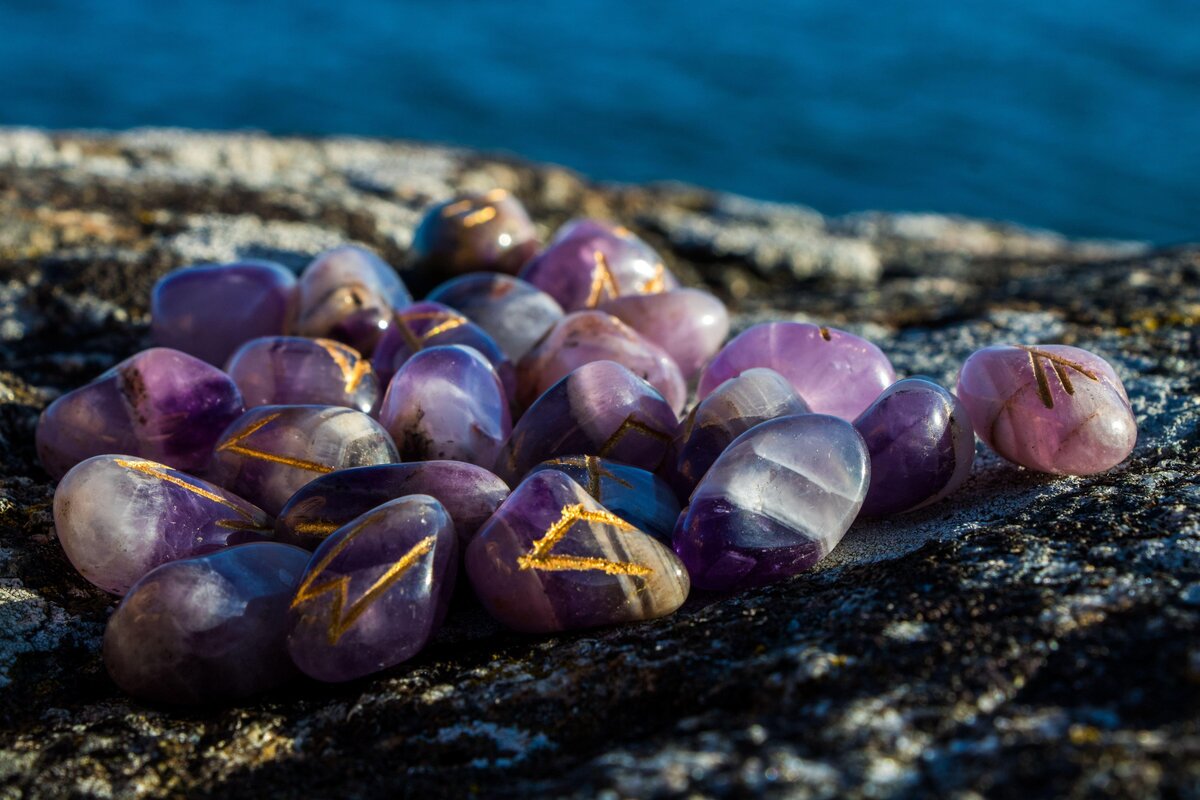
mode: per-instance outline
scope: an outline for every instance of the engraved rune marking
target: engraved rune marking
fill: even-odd
[[[365,376],[371,373],[370,363],[353,352],[348,348],[340,343],[326,339],[316,339],[317,344],[325,350],[338,367],[343,377],[345,392],[354,392]],[[350,364],[353,357],[354,365]]]
[[[597,456],[587,455],[585,456],[573,456],[551,459],[545,462],[546,464],[576,467],[584,466],[588,475],[588,482],[587,491],[594,499],[601,500],[601,479],[607,477],[627,488],[633,489],[631,484],[605,468]]]
[[[221,527],[243,530],[267,529],[256,523],[250,512],[225,498],[164,471],[167,467],[150,462],[116,459],[115,463],[120,467],[144,474],[174,485],[210,501],[230,509],[242,519],[221,520],[216,523]]]
[[[349,603],[350,575],[342,575],[319,584],[316,583],[328,567],[366,526],[366,521],[345,536],[318,564],[300,586],[291,604],[292,610],[308,601],[328,593],[332,594],[328,640],[330,644],[335,644],[372,604],[411,569],[420,558],[432,550],[436,540],[436,535],[431,535],[423,539],[396,561],[353,603]]]
[[[1037,389],[1039,396],[1046,408],[1054,408],[1054,401],[1045,364],[1048,363],[1053,369],[1064,391],[1069,395],[1074,395],[1075,389],[1068,371],[1072,369],[1091,381],[1099,381],[1099,377],[1081,364],[1050,352],[1027,346],[1016,345],[1028,353],[1031,369],[1037,382]]]
[[[655,264],[654,269],[654,274],[641,286],[641,291],[646,294],[659,293],[665,291],[665,266],[660,262]]]
[[[293,531],[298,534],[325,537],[337,530],[340,526],[334,523],[325,521],[314,521],[310,522],[300,522],[293,526]]]
[[[621,441],[631,434],[640,434],[670,445],[671,438],[663,432],[653,428],[645,423],[630,416],[625,419],[621,424],[599,449],[598,455],[602,457],[609,456]]]
[[[464,199],[443,207],[440,213],[445,217],[453,216],[470,210],[473,206],[471,199]]]
[[[497,216],[497,210],[491,206],[485,206],[465,216],[462,221],[464,227],[470,228],[489,221]]]
[[[649,568],[635,563],[609,561],[602,558],[579,556],[555,555],[551,552],[576,522],[596,522],[610,525],[622,532],[638,531],[635,527],[606,511],[587,511],[581,503],[563,507],[560,519],[553,524],[541,538],[534,542],[529,552],[518,557],[517,562],[521,570],[558,571],[602,571],[608,574],[645,576],[653,571]]]
[[[502,201],[507,198],[509,194],[507,190],[500,188],[495,188],[489,191],[483,196],[486,200],[493,203]]]
[[[258,421],[217,448],[218,452],[227,451],[248,457],[285,465],[304,470],[321,473],[333,472],[334,468],[320,463],[259,450],[241,444],[249,437],[280,417],[282,412],[278,412]]]
[[[590,308],[596,307],[601,300],[604,292],[608,293],[607,299],[619,297],[619,288],[611,271],[605,254],[599,250],[594,250],[593,257],[595,264],[592,274],[592,281],[586,306]]]
[[[468,320],[464,317],[451,312],[443,311],[430,311],[398,315],[396,319],[399,324],[400,332],[410,350],[414,352],[421,350],[431,338],[466,324]],[[422,334],[418,334],[411,328],[409,323],[423,320],[434,321],[434,325]]]

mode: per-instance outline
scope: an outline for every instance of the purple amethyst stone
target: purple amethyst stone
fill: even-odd
[[[414,269],[435,275],[459,275],[480,271],[494,271],[515,274],[538,250],[536,230],[521,202],[503,189],[494,189],[484,194],[466,194],[438,204],[428,210],[414,233],[411,254]]]
[[[661,348],[677,363],[685,380],[691,380],[712,356],[719,351],[729,331],[730,323],[728,312],[723,303],[710,293],[695,289],[681,288],[652,294],[628,294],[604,302],[598,309],[615,317],[639,333],[643,338]]]
[[[326,337],[347,343],[364,355],[370,355],[379,339],[390,326],[394,312],[410,305],[412,301],[409,291],[394,269],[372,252],[363,248],[347,245],[330,250],[318,256],[306,267],[299,280],[299,315],[295,332],[306,337]]]
[[[369,362],[350,346],[328,339],[311,339],[299,337],[280,336],[255,339],[238,348],[225,369],[241,390],[247,408],[269,405],[305,405],[309,404],[344,406],[369,413],[379,401],[381,389]]]
[[[460,312],[487,332],[510,360],[515,361],[521,358],[553,324],[563,317],[563,309],[551,296],[519,278],[495,272],[485,272],[461,276],[442,284],[431,292],[426,299],[446,305]]]

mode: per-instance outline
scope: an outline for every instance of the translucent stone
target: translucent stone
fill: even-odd
[[[711,357],[719,351],[729,331],[730,323],[728,312],[723,303],[710,293],[690,288],[682,288],[653,294],[628,294],[602,303],[599,309],[619,319],[639,333],[642,337],[663,349],[678,365],[685,380],[691,380]]]
[[[369,361],[348,345],[328,339],[313,339],[281,336],[255,339],[238,348],[225,369],[241,390],[247,408],[269,405],[303,405],[310,404],[345,406],[369,413],[379,401],[381,389]]]
[[[347,343],[365,355],[371,355],[377,342],[391,324],[394,312],[409,306],[413,300],[404,283],[393,268],[368,249],[347,245],[330,250],[318,256],[306,267],[299,279],[299,316],[295,332],[305,337],[326,337]]]
[[[465,194],[435,205],[426,212],[414,234],[410,253],[414,269],[432,275],[459,275],[479,271],[495,271],[514,274],[538,251],[537,231],[520,201],[503,189],[494,189],[484,194]]]
[[[485,272],[461,276],[440,285],[427,296],[427,300],[443,304],[461,313],[478,325],[492,338],[508,358],[513,361],[520,359],[563,314],[562,308],[551,296],[519,278],[495,272]]]

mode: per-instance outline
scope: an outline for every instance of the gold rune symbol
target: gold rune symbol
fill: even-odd
[[[338,529],[340,526],[332,522],[324,521],[297,522],[292,528],[293,532],[300,535],[324,538]]]
[[[463,199],[443,207],[440,212],[441,216],[450,217],[470,210],[473,205],[472,201],[469,199]]]
[[[602,457],[608,457],[622,440],[632,434],[640,434],[669,445],[672,438],[665,433],[651,427],[645,423],[630,416],[625,419],[617,429],[601,446],[598,451],[598,455]]]
[[[1044,363],[1040,363],[1039,358],[1050,364],[1055,372],[1064,391],[1069,395],[1074,395],[1075,389],[1070,377],[1068,370],[1073,370],[1093,381],[1099,381],[1099,377],[1081,364],[1050,352],[1027,346],[1015,345],[1029,354],[1030,366],[1037,382],[1037,389],[1039,396],[1046,408],[1054,408],[1054,401]]]
[[[370,363],[346,346],[334,341],[326,339],[316,339],[316,343],[326,351],[338,367],[343,377],[345,391],[349,393],[355,391],[365,376],[371,373]],[[352,366],[351,359],[355,360]]]
[[[116,458],[115,462],[118,466],[150,476],[179,487],[187,491],[232,510],[241,520],[231,519],[217,521],[218,526],[239,530],[266,530],[265,526],[257,523],[250,512],[227,499],[203,488],[192,484],[178,477],[165,472],[168,467],[148,461],[133,461]]]
[[[602,571],[608,574],[645,576],[653,571],[649,568],[635,563],[618,562],[596,557],[557,555],[552,554],[553,548],[560,542],[575,523],[579,521],[609,524],[622,532],[637,532],[636,528],[618,517],[606,511],[587,511],[582,503],[563,507],[560,519],[553,524],[541,538],[534,542],[529,552],[518,557],[517,562],[521,570],[558,571]]]
[[[350,587],[350,575],[342,575],[319,584],[315,584],[328,567],[365,528],[369,521],[361,524],[337,543],[309,574],[299,588],[291,604],[292,610],[308,601],[329,593],[333,594],[329,614],[328,642],[334,645],[375,601],[408,572],[420,558],[431,551],[436,541],[436,535],[431,535],[421,540],[388,568],[362,595],[358,600],[348,604],[348,595]]]
[[[218,447],[217,452],[227,451],[248,457],[286,465],[296,468],[319,473],[326,473],[333,472],[334,468],[320,463],[267,452],[246,446],[242,444],[246,439],[280,417],[283,412],[276,412],[256,422]]]
[[[396,320],[399,324],[399,330],[409,349],[414,352],[421,350],[431,338],[466,324],[468,320],[463,316],[447,311],[430,311],[396,315]],[[422,334],[417,334],[411,327],[410,322],[431,321],[436,323]]]
[[[497,210],[491,206],[485,206],[465,216],[462,221],[464,227],[470,228],[489,221],[497,216]]]
[[[592,272],[592,281],[586,305],[589,309],[598,306],[604,292],[608,293],[607,299],[619,297],[619,289],[616,281],[610,269],[607,258],[601,250],[594,250],[593,255],[595,265]]]
[[[588,483],[587,490],[590,495],[597,500],[601,500],[601,479],[607,477],[627,488],[633,488],[629,482],[620,478],[603,466],[599,458],[592,455],[573,456],[551,459],[545,462],[547,464],[574,467],[584,467],[588,475]]]
[[[654,265],[654,274],[641,286],[641,292],[647,294],[659,293],[665,291],[665,266],[660,261]]]

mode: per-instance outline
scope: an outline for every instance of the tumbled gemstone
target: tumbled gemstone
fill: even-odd
[[[681,509],[673,491],[661,478],[649,471],[594,456],[565,456],[544,461],[529,473],[554,470],[565,474],[585,489],[590,496],[614,514],[640,530],[670,545],[672,532]]]
[[[253,502],[270,514],[277,514],[295,492],[314,478],[344,468],[391,463],[399,459],[394,444],[384,428],[365,413],[342,407],[307,405],[303,406],[264,406],[249,410],[224,432],[214,450],[208,474],[212,481]]]
[[[226,370],[241,390],[246,407],[250,408],[265,405],[301,405],[310,404],[345,406],[369,413],[378,402],[381,392],[379,384],[369,362],[350,346],[333,340],[283,336],[254,339],[239,348],[229,362]]]
[[[827,415],[805,414],[763,422],[740,436],[720,456],[697,487],[675,536],[675,549],[687,567],[695,587],[724,591],[772,583],[810,568],[834,548],[856,517],[867,493],[871,460],[861,436],[849,422]]]
[[[358,516],[386,502],[403,496],[419,494],[432,496],[444,506],[454,522],[460,543],[463,548],[509,494],[509,486],[490,471],[474,465],[453,461],[428,461],[365,467],[342,470],[319,477],[297,491],[278,515],[275,528],[279,539],[313,550],[332,533]]]
[[[903,512],[937,502],[959,488],[969,475],[974,460],[975,444],[974,432],[965,411],[951,392],[927,379],[915,377],[895,382],[853,423],[866,442],[871,461],[871,482],[860,514],[877,516]]]
[[[161,564],[228,546],[267,538],[271,532],[270,520],[263,511],[221,488],[168,466],[133,456],[101,455],[89,459],[73,467],[56,487],[53,503],[55,530],[66,555],[80,575],[103,590],[120,595],[147,572]]]
[[[687,400],[686,385],[678,366],[666,352],[614,317],[600,311],[584,311],[569,314],[555,324],[543,338],[518,363],[518,402],[525,408],[567,374],[584,364],[604,360],[619,363],[654,386],[678,415]]]
[[[514,274],[538,251],[537,231],[520,201],[503,189],[494,189],[484,194],[466,194],[438,204],[428,210],[414,233],[411,251],[414,269],[434,275],[459,275],[479,271],[494,271]]]
[[[316,257],[305,269],[299,279],[299,315],[295,333],[309,337],[326,337],[347,343],[365,355],[370,355],[378,341],[391,324],[394,312],[409,306],[413,300],[404,283],[393,268],[368,249],[347,245],[330,250]]]
[[[488,612],[502,623],[518,631],[545,633],[661,617],[677,611],[687,597],[690,581],[681,563],[668,548],[595,502],[585,490],[561,472],[549,470],[530,475],[511,495],[467,547],[466,568],[473,589]]]
[[[957,394],[980,438],[1000,456],[1030,469],[1057,474],[1088,475],[1108,470],[1130,455],[1138,437],[1136,422],[1124,386],[1109,362],[1087,350],[1063,345],[1005,345],[983,348],[970,356],[959,371]]]
[[[340,682],[368,675],[409,659],[423,648],[443,621],[454,586],[457,568],[457,540],[449,513],[434,499],[423,494],[395,499],[360,516],[329,536],[316,551],[289,607],[287,646],[292,660],[306,675],[326,682]]]
[[[440,285],[431,292],[426,299],[449,306],[469,318],[489,334],[509,359],[515,361],[525,354],[532,346],[563,314],[562,308],[551,296],[519,278],[495,272],[486,272],[461,276]]]
[[[659,346],[677,363],[685,380],[690,380],[721,347],[729,331],[730,324],[728,312],[722,302],[710,293],[694,289],[682,288],[653,294],[629,294],[604,302],[599,309],[621,320],[647,340]]]
[[[193,705],[240,700],[285,684],[297,675],[286,650],[286,623],[289,604],[311,555],[298,547],[273,543],[252,543],[164,564],[149,572],[131,588],[109,620],[103,640],[103,660],[110,676],[121,689],[141,699],[175,705]]]
[[[677,472],[688,495],[725,449],[741,434],[762,422],[779,417],[808,413],[810,409],[789,382],[777,372],[763,367],[748,370],[720,385],[693,410],[682,427],[682,441],[678,451]]]
[[[255,337],[286,334],[293,323],[297,308],[296,278],[291,271],[276,263],[264,261],[244,261],[230,264],[192,266],[170,272],[156,282],[151,299],[151,333],[155,344],[186,352],[216,366],[222,366],[241,344]]]
[[[60,478],[74,465],[95,455],[118,454],[141,456],[191,473],[203,468],[220,433],[243,412],[243,399],[236,385],[224,372],[193,356],[167,348],[151,348],[126,359],[88,384],[59,397],[41,414],[36,431],[36,448],[43,467],[53,478]]]
[[[873,344],[846,332],[807,323],[771,322],[753,326],[736,337],[724,347],[702,371],[697,394],[701,400],[723,382],[754,366],[773,369],[788,379],[813,412],[853,420],[866,409],[895,378],[895,372],[887,357]]]
[[[498,376],[486,359],[471,347],[450,345],[423,349],[408,359],[390,382],[379,412],[379,420],[393,438],[402,459],[406,461],[451,460],[491,467],[512,429],[508,400]]]
[[[564,455],[595,455],[652,471],[661,464],[678,426],[676,416],[664,399],[651,385],[614,361],[596,361],[580,367],[547,390],[526,412],[517,423],[496,462],[495,472],[512,486],[540,462]]]
[[[628,294],[649,294],[677,288],[678,282],[666,268],[658,254],[647,244],[627,229],[585,219],[571,222],[562,228],[544,251],[528,263],[519,276],[554,297],[566,312],[595,308],[605,301]]]

